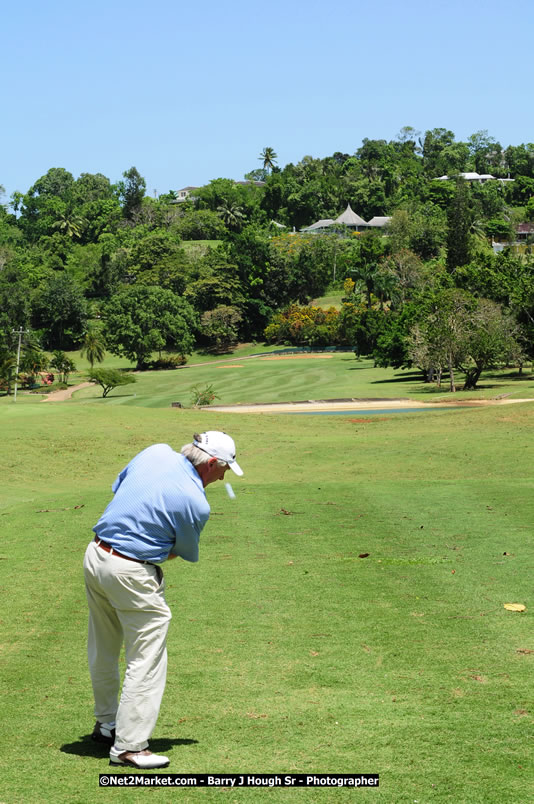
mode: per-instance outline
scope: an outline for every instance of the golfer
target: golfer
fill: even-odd
[[[209,517],[210,507],[206,499],[205,486],[223,478],[228,468],[241,477],[243,473],[235,459],[235,444],[231,437],[219,430],[198,434],[177,453],[168,444],[156,444],[140,452],[119,474],[112,487],[114,496],[94,528],[95,538],[87,547],[84,562],[85,584],[89,610],[88,657],[94,695],[96,723],[92,738],[110,744],[110,764],[131,766],[141,769],[166,767],[170,759],[148,751],[148,741],[155,727],[165,686],[167,661],[166,638],[171,612],[165,601],[162,562],[179,557],[191,562],[198,562],[200,534]],[[120,698],[119,653],[125,643],[126,669]]]

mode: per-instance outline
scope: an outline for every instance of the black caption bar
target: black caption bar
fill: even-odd
[[[341,787],[362,788],[379,786],[379,774],[374,774],[137,774],[99,774],[99,787],[223,787],[227,788],[246,787],[305,787],[324,788]]]

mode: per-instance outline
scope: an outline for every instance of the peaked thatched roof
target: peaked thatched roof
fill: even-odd
[[[366,222],[358,215],[354,213],[349,203],[346,209],[334,222],[350,226],[365,226]]]

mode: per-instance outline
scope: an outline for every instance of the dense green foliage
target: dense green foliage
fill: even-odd
[[[258,157],[263,167],[252,169],[242,183],[219,177],[178,203],[175,191],[153,198],[145,195],[146,181],[133,166],[114,184],[102,174],[82,173],[77,179],[63,168],[52,168],[25,192],[15,192],[0,213],[0,381],[9,387],[17,341],[13,331],[26,330],[21,350],[35,352],[35,343],[48,350],[85,347],[97,362],[104,346],[137,361],[139,368],[148,365],[154,352],[170,351],[184,358],[196,344],[222,352],[237,342],[262,338],[267,326],[270,340],[300,343],[351,343],[359,353],[373,353],[379,365],[411,365],[423,353],[410,347],[441,291],[454,288],[501,306],[512,315],[523,357],[532,357],[532,331],[534,323],[534,264],[528,230],[525,244],[512,246],[518,224],[534,219],[534,143],[504,148],[483,130],[459,143],[448,129],[433,129],[420,134],[407,126],[394,141],[364,139],[354,154],[337,153],[321,159],[305,156],[299,163],[278,167],[275,149],[265,146]],[[275,335],[273,327],[295,303],[307,307],[330,286],[338,287],[350,279],[336,330],[320,321],[294,336],[282,327]],[[302,233],[298,230],[320,219],[336,219],[349,204],[367,222],[374,216],[390,218],[387,227],[363,232],[337,225],[321,233]],[[467,181],[457,175],[473,170],[496,177],[484,183]],[[97,320],[100,325],[96,347],[88,334]],[[504,351],[496,349],[491,361],[503,360]],[[494,239],[503,243],[499,253],[491,247]],[[141,312],[140,299],[151,299]],[[125,313],[125,299],[135,300]],[[490,313],[489,303],[476,308]],[[165,292],[165,303],[153,301]]]

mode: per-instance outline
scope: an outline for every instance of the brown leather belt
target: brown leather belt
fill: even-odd
[[[138,559],[128,556],[124,555],[119,552],[113,547],[107,543],[101,540],[96,536],[94,540],[99,548],[107,552],[120,558],[138,563],[145,564],[151,564],[152,562],[142,560]]]

